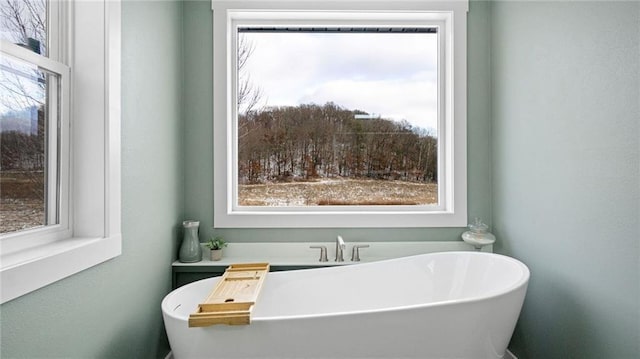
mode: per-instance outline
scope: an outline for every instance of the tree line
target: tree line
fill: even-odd
[[[16,130],[4,130],[0,122],[0,176],[3,180],[3,186],[0,194],[1,198],[33,198],[43,200],[45,195],[45,188],[46,148],[44,106],[39,106],[37,112],[37,130],[31,129],[27,132]],[[0,121],[6,123],[24,122],[25,118],[18,118],[2,117]],[[14,179],[9,181],[9,177]]]
[[[0,167],[3,171],[8,170],[31,171],[41,171],[44,169],[46,160],[45,151],[46,142],[45,137],[45,118],[43,106],[38,106],[37,111],[37,128],[35,131],[29,127],[31,123],[27,124],[26,131],[14,129],[10,130],[3,129],[2,123],[23,123],[27,121],[31,122],[31,119],[19,118],[12,118],[10,113],[0,119]],[[20,114],[15,116],[21,116]]]
[[[272,107],[241,114],[238,120],[238,181],[242,184],[248,184],[337,177],[432,182],[437,180],[437,139],[425,130],[413,126],[406,121],[398,122],[382,118],[357,119],[355,115],[367,115],[362,111],[345,109],[331,102],[324,105],[306,104],[296,106]]]

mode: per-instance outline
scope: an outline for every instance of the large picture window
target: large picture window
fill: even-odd
[[[365,2],[346,2],[360,10],[337,11],[309,2],[301,2],[296,9],[283,8],[281,4],[268,9],[243,9],[240,1],[231,9],[214,1],[214,27],[215,227],[395,227],[462,226],[466,223],[465,103],[465,71],[459,67],[466,61],[454,61],[454,49],[464,58],[465,36],[453,36],[465,31],[466,5],[447,11],[428,11],[411,2],[394,3],[393,8],[375,11]],[[453,27],[453,16],[459,17],[458,28]]]
[[[437,135],[438,123],[438,36],[436,27],[336,27],[332,28],[238,27],[238,112],[237,206],[244,206],[405,205],[438,205]]]

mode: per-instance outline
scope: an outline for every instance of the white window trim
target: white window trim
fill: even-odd
[[[10,236],[11,243],[0,240],[0,303],[6,302],[115,257],[121,255],[120,184],[120,72],[120,15],[121,7],[120,0],[87,1],[79,0],[71,3],[70,15],[73,28],[69,38],[71,54],[70,58],[72,99],[71,114],[70,209],[69,226],[72,234],[64,239],[42,237],[36,230]],[[16,240],[23,240],[28,246],[14,246]]]
[[[397,1],[345,0],[338,2],[319,2],[310,0],[290,1],[212,0],[214,52],[213,56],[214,186],[214,228],[271,228],[408,227],[463,227],[467,222],[466,155],[466,20],[468,9],[468,0],[446,2],[409,0]],[[420,206],[408,208],[403,206],[357,206],[353,208],[338,207],[306,208],[276,208],[236,207],[232,185],[237,177],[233,170],[235,141],[233,136],[235,123],[235,55],[234,30],[239,24],[264,23],[283,20],[300,23],[312,17],[314,25],[320,22],[361,21],[370,23],[380,21],[389,23],[397,20],[392,14],[397,15],[402,24],[410,20],[413,13],[417,21],[441,20],[444,24],[445,55],[449,61],[444,62],[445,91],[441,92],[441,106],[445,108],[446,124],[440,129],[439,153],[439,174],[439,198],[443,199],[443,208]]]

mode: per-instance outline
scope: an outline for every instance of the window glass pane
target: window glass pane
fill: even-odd
[[[438,205],[438,140],[438,35],[435,28],[297,28],[241,28],[238,33],[237,206],[391,205]]]
[[[39,54],[46,56],[48,55],[47,48],[48,41],[47,32],[48,27],[47,10],[47,0],[0,0],[0,34],[1,38],[29,49]]]
[[[58,186],[57,169],[57,130],[51,133],[50,128],[57,128],[58,106],[57,85],[59,81],[58,77],[22,61],[3,54],[0,63],[0,220],[0,234],[57,223],[57,190]]]

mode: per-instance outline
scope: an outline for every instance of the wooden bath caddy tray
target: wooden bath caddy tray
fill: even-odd
[[[251,312],[259,294],[266,276],[269,271],[269,263],[252,263],[248,264],[232,264],[227,269],[205,301],[199,305],[195,313],[191,314],[189,318],[189,327],[203,327],[218,324],[239,325],[250,324]]]

